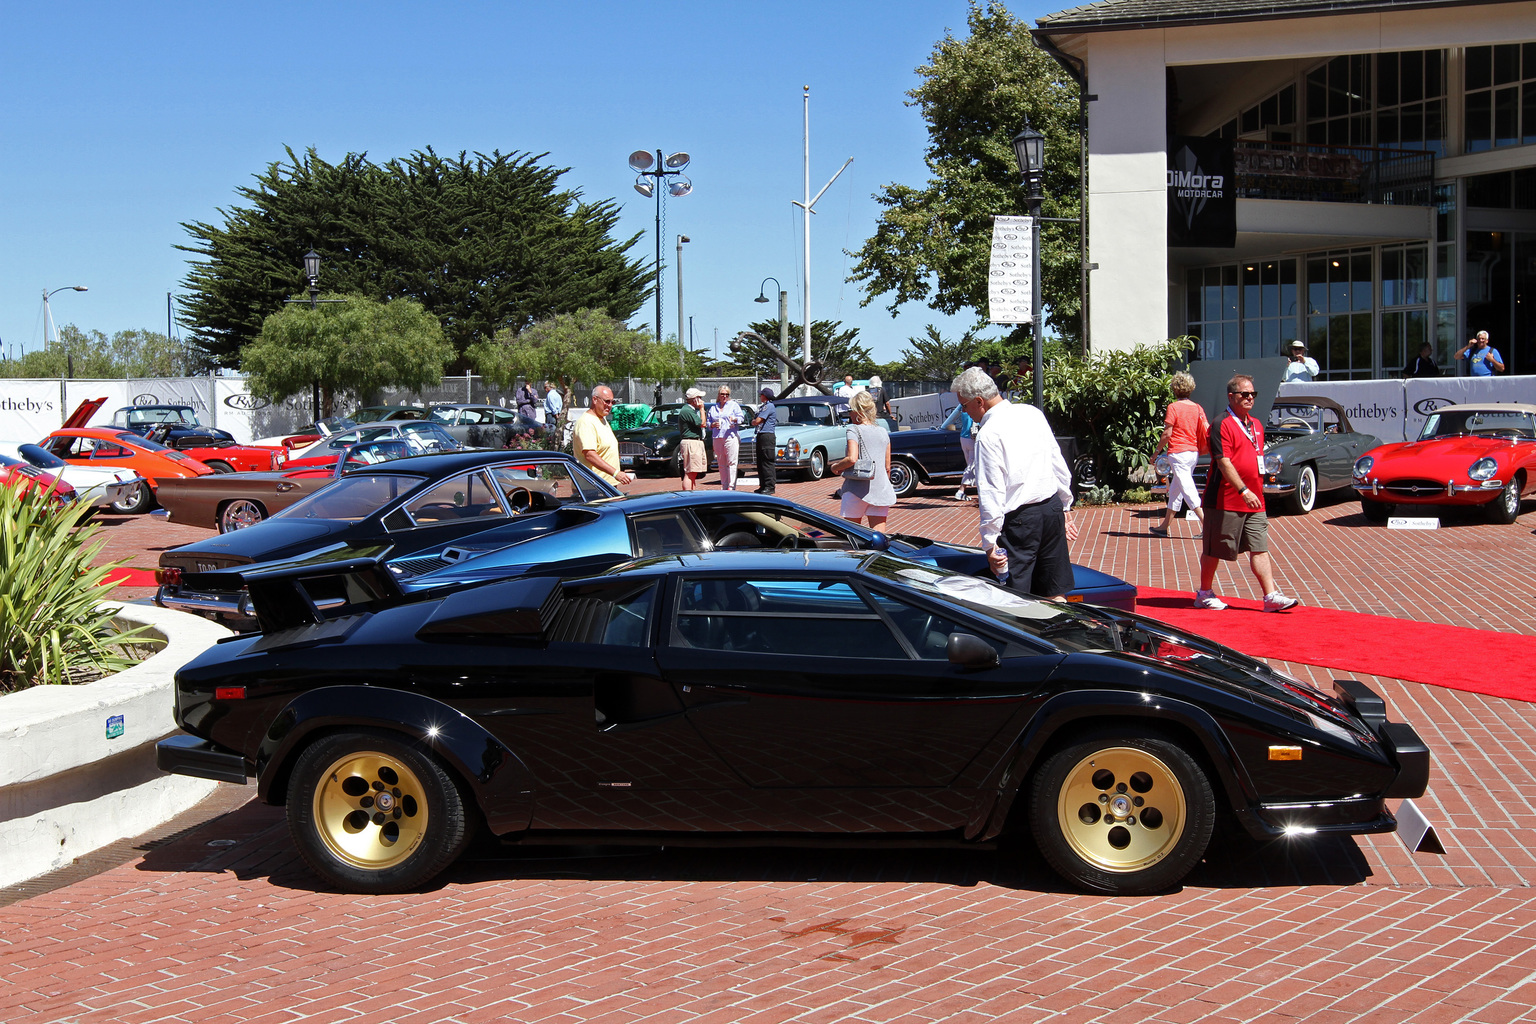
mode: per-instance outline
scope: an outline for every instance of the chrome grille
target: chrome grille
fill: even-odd
[[[654,453],[650,447],[642,443],[631,441],[620,441],[618,447],[620,456],[639,457],[649,457]]]

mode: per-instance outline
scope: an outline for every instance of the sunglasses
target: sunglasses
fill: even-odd
[[[1256,397],[1256,391],[1233,391],[1228,394],[1241,398],[1247,398],[1251,399]]]

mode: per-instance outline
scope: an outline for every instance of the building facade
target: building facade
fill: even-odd
[[[1427,343],[1443,373],[1465,372],[1453,356],[1473,333],[1486,329],[1511,374],[1536,374],[1536,5],[1526,0],[1294,0],[1290,2],[1104,0],[1041,18],[1034,37],[1075,75],[1088,95],[1089,323],[1094,349],[1125,347],[1187,333],[1198,337],[1197,357],[1231,359],[1280,355],[1291,339],[1304,339],[1327,381],[1396,377]],[[1235,203],[1235,229],[1215,241],[1177,237],[1169,222],[1176,176],[1187,198],[1210,178],[1175,172],[1190,150],[1218,140],[1232,162],[1221,186]]]

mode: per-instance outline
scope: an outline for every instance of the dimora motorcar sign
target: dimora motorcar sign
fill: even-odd
[[[1181,136],[1170,136],[1168,147],[1167,187],[1168,201],[1168,246],[1173,247],[1203,247],[1232,248],[1235,244],[1236,226],[1236,199],[1234,142],[1229,139]]]

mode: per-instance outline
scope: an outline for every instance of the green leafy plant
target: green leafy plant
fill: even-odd
[[[1172,397],[1169,379],[1172,372],[1184,364],[1195,339],[1185,336],[1154,345],[1139,345],[1132,349],[1090,354],[1086,359],[1068,352],[1059,342],[1048,345],[1044,386],[1047,414],[1058,434],[1076,436],[1080,451],[1094,456],[1099,483],[1120,491],[1129,487],[1132,471],[1149,464],[1163,426],[1164,413]]]
[[[1152,501],[1152,492],[1147,488],[1143,486],[1138,486],[1126,490],[1121,496],[1121,501],[1131,504],[1143,504]]]
[[[145,641],[146,627],[120,631],[113,620],[119,609],[101,604],[106,576],[124,563],[91,564],[105,542],[94,539],[100,527],[80,525],[91,509],[82,503],[66,508],[56,507],[51,494],[0,485],[0,692],[10,692],[34,685],[68,683],[82,674],[94,675],[127,667],[137,659],[125,656],[124,645]]]

